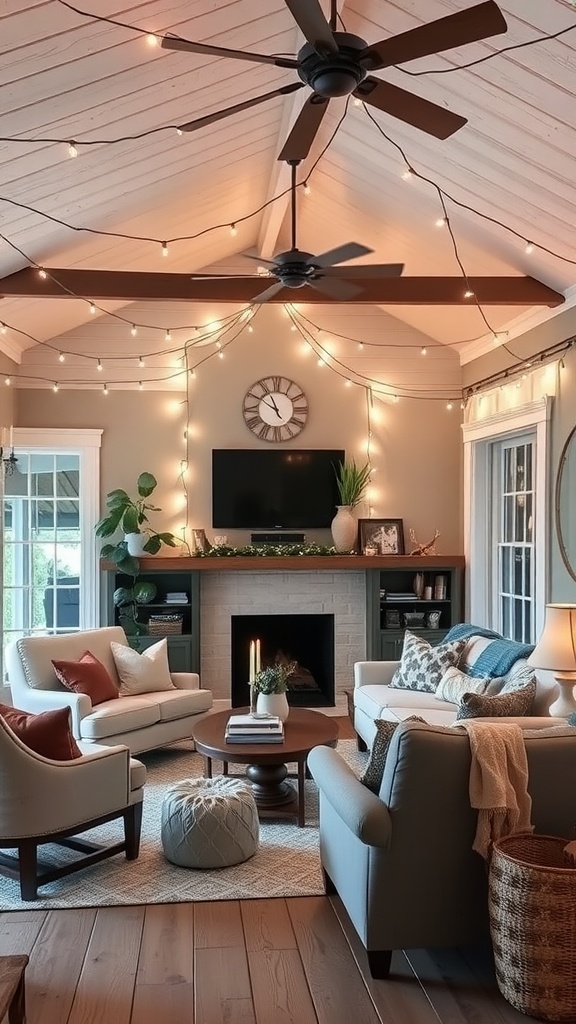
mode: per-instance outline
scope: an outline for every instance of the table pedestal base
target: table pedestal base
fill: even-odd
[[[246,774],[251,784],[253,796],[259,809],[268,810],[276,809],[295,800],[295,792],[292,786],[286,781],[287,769],[286,764],[248,764]]]

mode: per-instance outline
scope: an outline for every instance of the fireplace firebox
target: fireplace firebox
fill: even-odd
[[[335,702],[334,614],[276,614],[272,615],[231,615],[231,654],[232,658],[231,683],[231,701],[233,708],[249,704],[249,652],[251,640],[260,639],[261,668],[279,661],[296,662],[296,671],[290,679],[287,696],[290,705],[300,707],[323,707],[334,706]]]

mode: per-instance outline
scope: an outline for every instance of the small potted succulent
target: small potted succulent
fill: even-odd
[[[293,662],[278,662],[261,669],[256,675],[252,683],[252,687],[257,695],[256,710],[258,714],[267,714],[279,717],[282,722],[288,717],[289,707],[286,692],[288,688],[288,681],[295,672],[297,663]]]

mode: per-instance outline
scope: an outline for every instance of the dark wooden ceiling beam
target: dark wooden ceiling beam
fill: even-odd
[[[272,282],[267,278],[257,276],[219,279],[194,279],[188,274],[179,273],[84,270],[50,268],[48,277],[44,280],[34,268],[27,268],[0,280],[1,297],[13,296],[73,298],[80,297],[96,301],[103,300],[141,301],[145,300],[249,302]],[[361,282],[362,290],[353,302],[386,305],[472,305],[475,299],[464,297],[465,285],[462,277],[429,277],[406,276],[398,278],[368,279]],[[531,277],[511,276],[507,277],[469,277],[469,285],[481,305],[558,306],[565,301],[563,295]],[[300,289],[282,289],[270,301],[274,303],[299,302],[327,304],[338,301],[311,287]]]

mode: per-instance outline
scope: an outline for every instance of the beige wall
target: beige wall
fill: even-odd
[[[0,354],[0,428],[4,427],[8,427],[15,424],[15,389],[12,385],[6,385],[4,382],[7,378],[13,380],[16,369],[16,364],[1,352]]]
[[[364,387],[345,387],[344,381],[326,366],[321,368],[313,354],[305,355],[302,340],[291,332],[288,319],[265,307],[259,315],[258,332],[245,333],[226,350],[224,359],[214,358],[199,366],[186,396],[185,392],[111,391],[106,398],[101,391],[61,389],[57,395],[47,390],[18,390],[18,426],[41,427],[102,427],[101,493],[121,485],[132,492],[137,475],[147,469],[158,477],[157,503],[165,511],[155,525],[178,533],[184,520],[182,488],[178,481],[181,460],[186,454],[184,435],[189,414],[189,527],[204,527],[211,540],[211,449],[219,447],[269,447],[250,432],[242,417],[242,399],[249,386],[264,375],[280,374],[297,380],[308,397],[310,411],[307,427],[286,447],[345,448],[348,457],[364,462],[367,433],[366,393]],[[373,416],[372,461],[376,470],[374,477],[373,516],[403,517],[407,537],[412,526],[421,542],[429,540],[437,527],[440,531],[439,552],[452,555],[462,551],[461,504],[461,441],[458,402],[450,413],[442,401],[418,401],[403,399],[396,403],[374,400]],[[227,531],[231,543],[247,543],[250,537],[246,531]],[[330,543],[329,531],[312,531],[308,538]],[[359,515],[368,516],[367,507],[359,506]],[[199,350],[198,359],[211,349]]]
[[[550,521],[552,525],[549,539],[550,565],[550,582],[549,601],[576,603],[576,582],[567,571],[561,558],[555,526],[555,512],[554,503],[555,481],[559,459],[566,438],[576,423],[576,346],[565,353],[564,367],[559,376],[559,385],[552,409],[551,432],[551,478],[548,498],[549,502]],[[573,337],[576,333],[576,308],[532,330],[522,337],[509,342],[509,348],[522,359],[526,359],[550,346]],[[503,348],[499,349],[463,367],[463,386],[469,386],[482,379],[513,365],[515,361]],[[576,523],[572,523],[571,528],[576,532]]]

